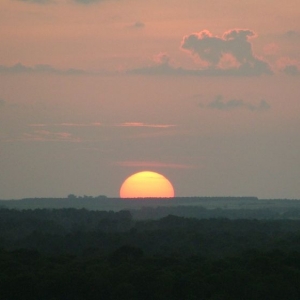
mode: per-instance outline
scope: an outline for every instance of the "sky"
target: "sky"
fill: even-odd
[[[161,173],[172,182],[176,196],[255,196],[262,199],[275,198],[300,199],[300,2],[296,0],[279,1],[275,0],[185,0],[0,0],[0,199],[17,199],[31,197],[65,197],[70,194],[78,195],[118,197],[120,188],[125,179],[136,172],[147,170]]]

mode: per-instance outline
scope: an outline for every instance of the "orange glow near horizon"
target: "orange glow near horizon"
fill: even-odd
[[[120,197],[123,198],[170,198],[174,197],[174,189],[171,183],[167,178],[160,174],[155,172],[148,171],[139,172],[134,174],[126,179],[123,183],[120,189]]]

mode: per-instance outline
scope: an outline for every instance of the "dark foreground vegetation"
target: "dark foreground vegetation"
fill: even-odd
[[[277,251],[269,252],[249,251],[237,256],[220,259],[210,259],[197,256],[187,257],[176,257],[160,255],[149,256],[144,254],[139,248],[129,247],[121,247],[105,257],[99,254],[74,256],[70,255],[64,255],[48,256],[35,251],[19,250],[9,252],[0,250],[0,260],[1,274],[0,279],[1,299],[26,299],[30,300],[37,299],[51,300],[98,299],[108,300],[113,299],[141,299],[145,300],[162,299],[188,299],[260,299],[264,300],[269,299],[299,299],[300,291],[299,279],[300,275],[300,256],[298,252],[286,253]]]
[[[163,299],[289,299],[300,299],[300,220],[271,220],[215,218],[209,219],[186,218],[172,215],[156,220],[144,220],[136,221],[128,211],[112,212],[69,209],[45,210],[19,210],[0,209],[0,300],[37,299],[49,300],[130,299],[148,300]]]

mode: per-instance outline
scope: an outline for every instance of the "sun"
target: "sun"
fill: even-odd
[[[164,176],[158,173],[150,171],[143,171],[134,174],[127,178],[123,183],[120,189],[120,197],[123,198],[170,198],[174,197],[174,189],[170,181]]]

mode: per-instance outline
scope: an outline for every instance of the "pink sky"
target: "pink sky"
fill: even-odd
[[[0,12],[0,199],[11,199],[27,197],[61,197],[69,194],[118,197],[121,183],[130,175],[146,168],[163,174],[173,183],[176,196],[256,196],[262,198],[300,198],[300,140],[299,136],[300,116],[300,2],[295,0],[284,3],[277,1],[234,1],[168,0],[162,1],[118,0],[2,0]]]

